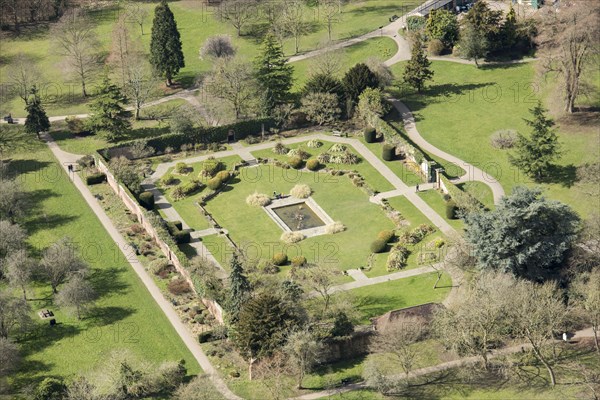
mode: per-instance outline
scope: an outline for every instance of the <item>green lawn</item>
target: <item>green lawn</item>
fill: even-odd
[[[353,147],[347,146],[348,150],[358,156],[362,160],[357,164],[352,165],[348,164],[326,164],[327,167],[332,169],[353,170],[361,174],[373,189],[379,192],[389,191],[394,189],[393,185],[386,179],[369,163],[363,160]],[[285,146],[291,149],[297,148],[301,147],[305,151],[311,155],[311,157],[315,157],[322,153],[326,152],[334,143],[332,142],[320,141],[324,144],[318,148],[309,148],[306,142],[288,145]],[[272,149],[267,149],[251,152],[256,158],[271,159],[276,159],[283,162],[287,162],[290,158],[286,155],[280,155],[273,152]]]
[[[363,191],[352,184],[347,177],[333,177],[327,174],[283,169],[269,165],[262,165],[258,167],[242,169],[239,178],[232,183],[230,190],[226,190],[207,203],[206,208],[221,226],[228,230],[234,242],[257,258],[268,259],[276,252],[285,250],[290,258],[299,253],[303,255],[311,262],[336,264],[343,270],[364,266],[370,252],[369,245],[380,230],[393,228],[393,224],[378,206],[368,201],[368,197]],[[269,194],[275,191],[288,194],[293,185],[300,183],[308,184],[314,192],[312,196],[319,205],[335,221],[340,221],[347,227],[346,231],[332,235],[324,235],[306,239],[295,245],[285,246],[279,239],[283,232],[263,209],[246,205],[245,198],[255,192]]]
[[[364,287],[348,291],[354,307],[358,314],[360,322],[364,324],[368,324],[371,318],[382,315],[388,311],[433,302],[440,302],[448,295],[451,285],[451,280],[448,274],[444,273],[439,283],[437,289],[432,288],[438,278],[436,272],[416,276]]]
[[[415,114],[418,129],[424,138],[437,147],[483,169],[499,180],[508,194],[515,185],[535,185],[531,181],[509,164],[506,150],[499,150],[492,147],[489,138],[496,131],[502,129],[515,129],[526,134],[530,132],[522,118],[531,118],[528,110],[534,106],[538,98],[544,99],[546,90],[535,90],[534,63],[516,64],[510,66],[477,68],[473,66],[446,62],[433,62],[432,67],[435,72],[434,81],[421,96],[408,91],[398,95]],[[559,126],[558,131],[564,152],[553,182],[540,184],[550,198],[556,199],[567,203],[584,216],[595,210],[595,202],[581,201],[583,194],[573,184],[575,167],[583,163],[596,161],[600,150],[597,129],[563,128]],[[398,77],[402,73],[403,63],[391,67]]]
[[[446,216],[446,203],[444,200],[442,193],[436,190],[420,191],[419,196],[435,211],[455,229],[460,232],[461,232],[464,227],[464,222],[459,219],[448,219]]]
[[[42,308],[51,308],[55,313],[59,324],[53,328],[41,323],[35,313],[36,331],[19,342],[23,350],[24,361],[20,370],[11,380],[17,388],[37,381],[46,376],[68,376],[92,368],[112,351],[125,348],[142,358],[152,362],[185,359],[190,374],[201,372],[198,365],[162,312],[79,193],[70,182],[46,146],[39,145],[34,151],[14,157],[12,167],[21,172],[20,180],[28,193],[30,209],[23,223],[29,234],[29,243],[33,251],[39,255],[43,249],[64,236],[69,236],[75,241],[82,256],[91,266],[90,279],[99,296],[94,309],[86,318],[80,321],[67,315],[53,304],[51,290],[46,284],[38,283],[35,287],[35,293],[30,293],[32,311],[36,312]]]

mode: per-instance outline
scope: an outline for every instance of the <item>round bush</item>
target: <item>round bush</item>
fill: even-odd
[[[230,178],[231,176],[229,172],[227,171],[221,171],[217,173],[216,176],[218,178],[223,182],[227,182]]]
[[[178,162],[175,167],[175,172],[182,174],[188,172],[188,167],[186,163],[184,162]]]
[[[341,232],[342,232],[347,228],[339,221],[334,222],[334,223],[327,225],[325,229],[327,234],[333,234]]]
[[[449,200],[446,204],[446,217],[449,219],[457,219],[457,214],[458,208],[456,202],[453,200]]]
[[[295,197],[298,198],[302,199],[307,198],[311,195],[312,191],[312,190],[308,185],[304,184],[297,184],[290,190],[290,194]]]
[[[293,157],[292,157],[288,160],[288,164],[293,168],[295,169],[299,169],[302,168],[303,164],[303,162],[302,158],[295,156]]]
[[[433,39],[429,42],[428,47],[428,51],[429,55],[433,56],[437,56],[441,55],[445,48],[444,44],[438,39]]]
[[[387,242],[384,241],[380,239],[377,239],[371,243],[370,249],[372,253],[380,253],[384,252],[387,246]]]
[[[165,175],[160,179],[160,183],[165,186],[169,186],[174,184],[178,181],[171,175]]]
[[[207,186],[212,190],[216,190],[220,188],[222,184],[223,183],[221,179],[217,177],[216,177],[209,179],[207,182]]]
[[[373,128],[365,128],[364,133],[363,131],[365,141],[368,143],[372,143],[376,142],[376,130]]]
[[[301,267],[306,265],[307,261],[306,257],[302,256],[297,256],[293,258],[292,258],[291,262],[292,266],[297,267]]]
[[[288,259],[287,255],[284,253],[277,253],[273,256],[272,260],[273,264],[277,266],[281,266],[287,263]]]
[[[280,240],[284,242],[289,244],[296,243],[304,239],[304,235],[298,232],[285,232],[280,236]]]
[[[385,144],[382,149],[382,156],[383,160],[388,161],[393,161],[395,156],[395,146],[387,144]]]
[[[316,171],[320,169],[321,168],[321,164],[318,159],[314,159],[313,157],[313,159],[309,159],[306,163],[306,167],[311,171]]]
[[[377,237],[379,239],[386,242],[387,243],[389,243],[395,235],[394,231],[390,230],[382,230],[384,231],[380,231]]]
[[[153,193],[149,191],[143,191],[139,196],[139,201],[142,206],[148,210],[153,210],[155,201]]]
[[[262,207],[269,205],[271,201],[270,197],[265,194],[261,194],[256,192],[246,197],[246,202],[248,205]]]

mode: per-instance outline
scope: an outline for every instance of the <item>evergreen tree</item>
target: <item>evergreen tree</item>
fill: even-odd
[[[263,106],[266,113],[270,115],[275,107],[286,102],[289,97],[289,92],[292,86],[293,76],[293,67],[287,63],[281,46],[272,34],[267,34],[263,43],[263,47],[261,53],[256,60],[256,72],[257,80],[263,94]]]
[[[451,49],[454,44],[458,39],[459,35],[459,26],[457,18],[455,14],[448,10],[432,10],[427,18],[425,31],[428,38],[430,39],[439,39],[444,45],[444,46]]]
[[[343,102],[344,98],[344,88],[341,81],[337,78],[329,74],[322,73],[318,73],[310,76],[303,89],[304,94],[313,93],[328,93],[335,94],[338,98],[340,102],[340,106]]]
[[[89,106],[92,111],[91,115],[87,122],[87,128],[94,132],[105,131],[109,134],[108,140],[114,140],[131,128],[129,119],[130,113],[122,106],[127,100],[117,85],[112,84],[106,73],[98,90],[98,94],[94,100]]]
[[[50,123],[42,104],[37,87],[34,85],[31,89],[29,98],[26,105],[27,117],[25,123],[25,131],[28,133],[35,133],[39,139],[39,132],[49,131]]]
[[[515,155],[509,155],[510,162],[531,177],[540,180],[548,174],[553,162],[559,157],[561,153],[557,135],[553,127],[555,122],[546,116],[546,111],[542,106],[540,101],[530,112],[533,116],[533,120],[525,120],[526,124],[532,128],[531,136],[528,138],[520,134],[517,143]]]
[[[346,73],[342,81],[347,99],[356,104],[361,93],[367,88],[377,88],[379,85],[379,80],[376,75],[370,70],[366,64],[362,63],[358,63],[349,70]]]
[[[467,23],[461,35],[460,43],[461,55],[468,60],[474,60],[477,68],[479,68],[478,60],[483,58],[487,55],[489,47],[489,42],[483,33],[475,28],[471,23]]]
[[[500,30],[501,39],[502,45],[505,49],[509,49],[514,46],[517,41],[518,36],[517,29],[518,24],[516,18],[516,14],[514,9],[511,4],[510,9],[506,16],[505,20]]]
[[[431,64],[422,48],[422,40],[420,35],[417,35],[414,41],[411,53],[411,58],[406,65],[403,76],[403,80],[409,85],[414,88],[420,93],[424,87],[427,80],[431,80],[434,73],[430,68]]]
[[[178,74],[179,70],[185,66],[180,36],[175,19],[166,1],[162,0],[160,4],[156,6],[151,35],[150,54],[150,61],[153,67],[158,74],[166,78],[168,87],[172,84],[172,78]]]
[[[231,324],[237,324],[239,313],[244,303],[248,300],[251,289],[250,284],[247,278],[244,274],[242,265],[236,253],[234,254],[230,262],[231,270],[229,277],[229,286],[230,284],[229,297],[227,303],[228,319]]]

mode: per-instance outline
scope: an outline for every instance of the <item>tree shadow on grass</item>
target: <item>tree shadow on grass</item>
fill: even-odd
[[[549,176],[542,181],[543,183],[558,184],[564,187],[570,188],[576,183],[577,179],[577,170],[576,165],[570,164],[568,165],[553,165],[549,172]]]
[[[461,101],[469,100],[469,93],[488,86],[494,85],[493,81],[484,83],[467,83],[463,84],[449,83],[428,86],[421,94],[414,93],[414,90],[404,89],[399,92],[406,100],[406,104],[413,113],[415,121],[419,121],[423,118],[416,113],[431,104],[440,103],[456,103]],[[468,107],[465,103],[465,113]]]
[[[42,171],[52,163],[47,161],[40,161],[32,159],[19,159],[11,161],[10,166],[10,173],[18,177],[23,174]],[[27,179],[26,177],[22,179]]]
[[[135,313],[135,309],[128,307],[122,307],[108,306],[106,307],[98,307],[94,308],[87,314],[86,321],[90,326],[96,327],[100,327],[116,323],[116,322],[121,321]]]
[[[93,271],[89,278],[89,281],[93,286],[97,296],[99,298],[109,295],[122,294],[126,294],[130,285],[124,282],[121,275],[125,272],[124,268],[110,267],[109,268],[95,269]]]

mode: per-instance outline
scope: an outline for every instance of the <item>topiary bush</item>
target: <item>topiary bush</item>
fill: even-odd
[[[313,159],[309,159],[306,163],[306,167],[311,171],[315,171],[319,170],[322,166],[318,159],[312,158]]]
[[[293,157],[291,157],[288,161],[288,163],[292,168],[296,169],[300,169],[302,168],[304,163],[302,159],[302,158],[295,156]]]
[[[441,40],[437,39],[431,39],[428,45],[428,51],[429,55],[434,56],[438,56],[442,54],[445,49],[445,47]]]
[[[275,253],[272,259],[273,264],[277,266],[281,266],[287,263],[288,259],[287,255],[284,253]]]
[[[297,184],[290,190],[290,194],[295,197],[298,198],[303,199],[307,198],[312,194],[312,190],[308,185],[304,184]]]
[[[213,177],[207,181],[207,187],[212,190],[215,191],[219,189],[223,183],[223,182],[220,178],[216,177]]]
[[[154,207],[155,201],[153,193],[149,191],[143,191],[139,196],[139,201],[142,206],[148,210],[152,210]]]
[[[384,144],[383,148],[382,149],[382,159],[386,161],[393,161],[395,157],[395,146],[388,144]]]
[[[106,181],[106,175],[103,173],[97,173],[86,176],[86,181],[87,185],[92,185],[102,183]]]
[[[387,242],[384,241],[380,239],[377,239],[371,243],[370,249],[372,253],[381,253],[385,251],[387,247]]]
[[[306,265],[307,264],[307,260],[306,257],[302,256],[297,256],[292,258],[291,263],[293,267],[302,267]]]
[[[264,207],[270,204],[272,202],[271,201],[270,197],[265,194],[263,194],[255,192],[255,193],[249,195],[246,199],[246,203],[251,206]]]
[[[229,171],[221,171],[216,174],[216,177],[220,179],[222,182],[226,182],[230,179],[231,175],[230,175]]]
[[[446,204],[446,217],[449,219],[453,219],[451,220],[457,219],[457,213],[458,209],[457,205],[455,201],[451,199]]]
[[[369,143],[373,143],[376,142],[377,138],[376,135],[376,131],[374,128],[368,127],[370,128],[365,128],[363,132],[365,142]]]
[[[178,180],[171,175],[164,175],[160,180],[161,185],[165,186],[169,186],[174,185],[177,181]]]
[[[387,243],[388,243],[393,239],[395,235],[394,231],[390,230],[384,230],[379,232],[377,238],[386,242]]]

